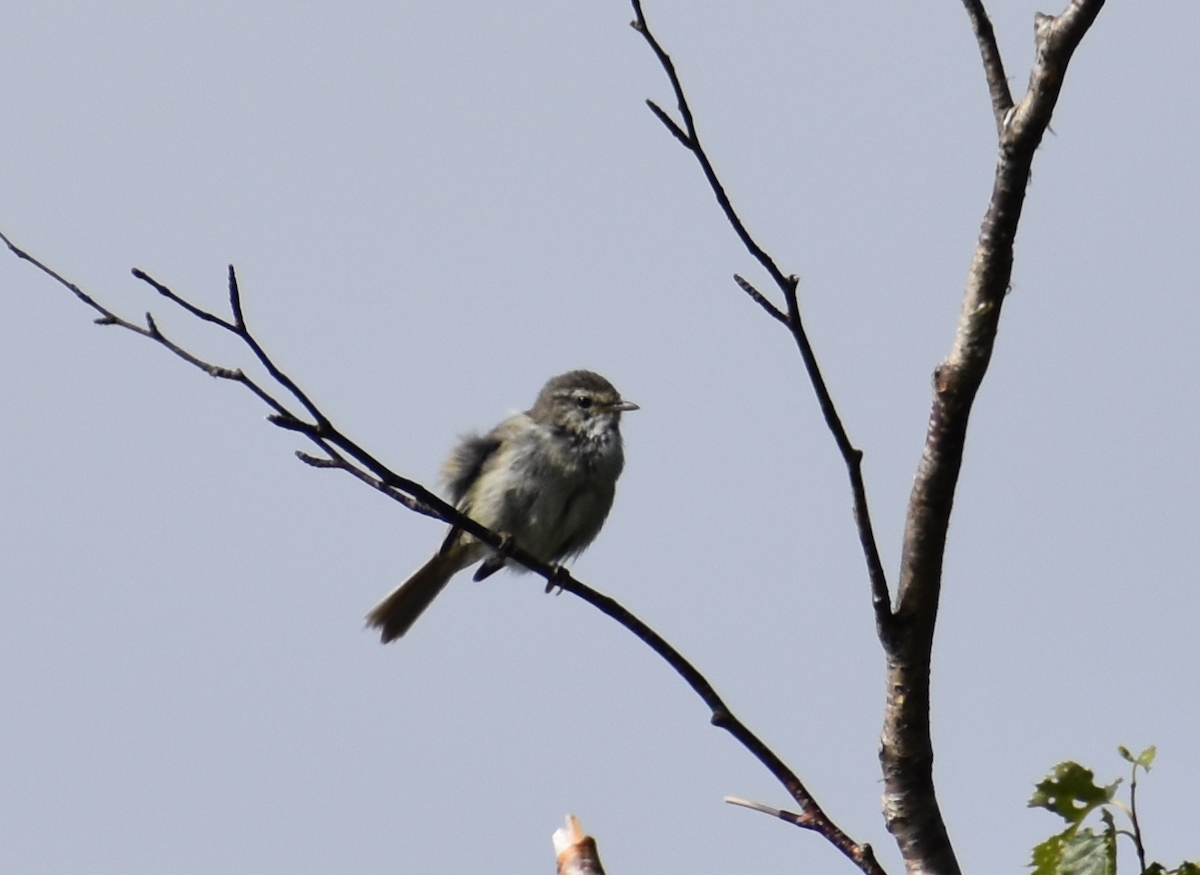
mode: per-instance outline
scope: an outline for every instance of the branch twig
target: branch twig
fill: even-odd
[[[1013,104],[1002,59],[991,22],[981,0],[963,0],[964,6],[970,19],[980,50],[998,132],[1002,132],[1006,117]]]

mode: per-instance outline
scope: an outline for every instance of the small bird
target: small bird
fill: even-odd
[[[459,510],[493,531],[511,537],[516,545],[546,562],[557,562],[580,554],[597,536],[610,510],[624,462],[623,443],[619,428],[621,413],[638,409],[638,405],[623,399],[609,381],[594,372],[578,369],[549,379],[530,410],[510,416],[485,435],[470,434],[459,440],[441,472],[449,496]],[[483,559],[473,578],[479,582],[509,563],[506,557],[452,525],[437,553],[367,614],[367,626],[380,629],[383,644],[403,636],[457,572]]]

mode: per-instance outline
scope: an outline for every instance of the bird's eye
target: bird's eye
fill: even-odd
[[[591,397],[586,395],[580,395],[576,397],[577,405],[583,409],[587,409],[591,407],[593,402]]]

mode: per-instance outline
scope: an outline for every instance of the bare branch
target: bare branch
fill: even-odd
[[[854,517],[867,566],[877,627],[881,635],[886,634],[891,622],[891,605],[886,577],[873,530],[862,470],[863,453],[852,444],[828,389],[800,315],[797,292],[799,281],[795,275],[784,275],[771,257],[752,237],[732,205],[698,136],[693,115],[674,64],[650,29],[643,12],[640,0],[631,0],[636,17],[632,25],[644,38],[656,55],[672,86],[684,124],[683,128],[675,124],[656,103],[647,101],[652,111],[696,158],[720,206],[736,234],[753,257],[764,267],[780,289],[786,303],[786,316],[759,292],[739,277],[735,277],[741,287],[774,318],[779,319],[787,326],[797,346],[826,424],[833,436],[847,469],[852,489]]]
[[[771,806],[738,797],[726,796],[723,800],[728,804],[741,807],[781,819],[787,820],[791,820],[799,816],[795,812],[790,812]]]
[[[556,576],[550,583],[579,597],[618,622],[651,648],[676,671],[711,710],[711,724],[727,731],[768,769],[802,808],[791,823],[821,835],[858,866],[860,870],[871,875],[883,875],[884,871],[875,860],[869,846],[858,844],[831,821],[795,773],[769,748],[735,716],[705,677],[680,653],[653,630],[613,599],[590,588],[561,569],[561,575]]]
[[[339,460],[330,458],[321,458],[299,450],[295,451],[296,457],[303,463],[315,468],[332,469],[341,469],[343,466]]]
[[[236,334],[238,330],[237,326],[187,301],[176,294],[170,289],[153,278],[139,268],[133,268],[132,275],[136,278],[148,284],[160,294],[200,320],[213,324]]]
[[[300,402],[319,425],[325,420],[322,414],[293,381],[276,368],[249,331],[244,320],[234,267],[229,265],[229,293],[231,308],[235,318],[234,322],[230,322],[192,304],[140,269],[133,269],[133,275],[151,286],[160,294],[200,320],[216,325],[238,337],[255,355],[271,376]],[[266,395],[255,392],[280,413],[284,412],[283,405]]]
[[[297,458],[304,463],[317,468],[343,470],[362,482],[381,492],[414,512],[437,519],[441,518],[436,511],[402,492],[385,484],[378,478],[356,466],[339,453],[333,447],[322,441],[316,441],[329,456],[325,458],[315,457],[301,451],[296,451]]]
[[[646,103],[653,113],[682,144],[689,149],[693,148],[692,142],[688,134],[684,132],[670,116],[660,107],[653,100],[647,99]]]
[[[636,18],[630,25],[646,39],[667,75],[675,94],[678,107],[684,123],[680,127],[653,101],[647,100],[648,106],[680,142],[695,155],[726,217],[745,246],[767,271],[786,296],[789,281],[771,258],[753,239],[734,209],[698,138],[691,110],[672,61],[650,30],[643,13],[640,0],[632,0]]]
[[[15,245],[1,230],[0,239],[16,257],[29,263],[48,276],[69,290],[86,305],[100,314],[100,318],[96,319],[95,323],[100,325],[121,324],[138,333],[145,333],[139,327],[126,323],[106,308],[98,303],[73,283],[67,280],[43,263]]]
[[[987,81],[998,132],[1002,133],[1006,117],[1013,104],[1002,59],[991,22],[981,0],[962,0],[970,19],[979,47]]]
[[[789,325],[788,316],[780,310],[754,287],[754,286],[738,274],[734,274],[734,280],[739,286],[744,291],[771,316],[785,325]]]
[[[229,265],[228,272],[228,286],[231,311],[234,315],[235,323],[239,329],[246,330],[246,324],[243,313],[239,289],[233,265]]]
[[[929,717],[930,660],[940,592],[944,550],[971,409],[992,355],[1001,309],[1010,283],[1015,239],[1034,155],[1048,126],[1070,57],[1103,5],[1103,0],[1073,0],[1058,18],[1038,14],[1035,20],[1036,56],[1027,94],[1004,115],[993,188],[970,268],[953,348],[934,374],[934,396],[925,445],[908,506],[893,635],[883,637],[888,666],[888,700],[880,750],[885,783],[884,814],[910,871],[953,873],[960,871],[938,806],[932,776],[933,753]],[[985,51],[985,68],[994,76]]]
[[[665,639],[612,598],[602,594],[574,578],[564,567],[541,561],[504,536],[484,527],[420,484],[396,474],[339,431],[276,364],[268,356],[246,326],[232,268],[230,272],[231,304],[236,314],[233,324],[202,310],[140,271],[140,278],[195,317],[232,331],[252,350],[273,377],[302,403],[314,421],[310,422],[288,409],[284,404],[238,370],[207,363],[163,337],[150,315],[145,329],[117,316],[0,235],[16,256],[25,259],[62,284],[99,313],[104,323],[118,325],[153,340],[206,372],[244,385],[275,411],[267,419],[276,426],[304,435],[326,454],[324,458],[298,452],[298,459],[314,467],[343,470],[412,510],[450,523],[493,547],[547,581],[547,591],[556,588],[570,592],[620,623],[668,663],[710,708],[712,724],[727,731],[781,782],[801,808],[795,824],[821,833],[869,875],[884,875],[866,846],[859,846],[831,822],[792,770],[733,714],[708,680]]]

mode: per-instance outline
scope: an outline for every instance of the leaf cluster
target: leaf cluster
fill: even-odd
[[[1142,875],[1200,875],[1200,861],[1184,862],[1172,870],[1157,862],[1147,865],[1136,805],[1138,770],[1149,773],[1157,751],[1153,745],[1135,756],[1125,746],[1118,746],[1118,754],[1131,764],[1128,805],[1117,798],[1117,791],[1124,779],[1118,778],[1109,785],[1097,785],[1092,770],[1072,761],[1060,762],[1036,787],[1028,806],[1044,808],[1062,817],[1068,823],[1067,828],[1033,847],[1031,867],[1035,875],[1115,875],[1117,868],[1117,836],[1124,835],[1134,843]],[[1099,830],[1083,824],[1092,812],[1097,812],[1101,823]],[[1117,827],[1113,809],[1119,810],[1129,822],[1129,829]]]

